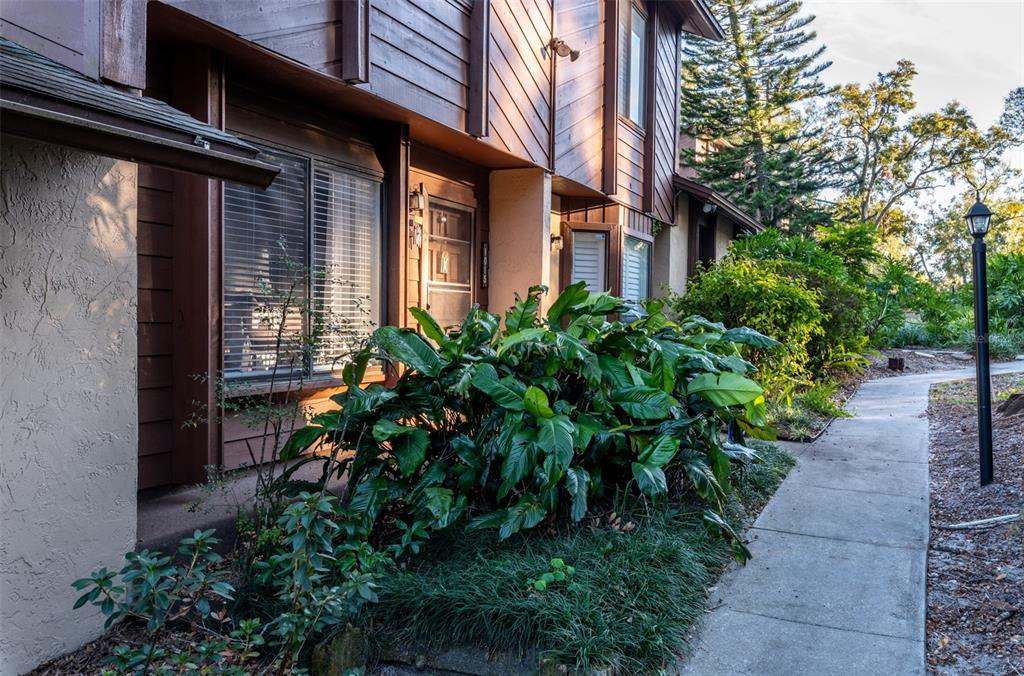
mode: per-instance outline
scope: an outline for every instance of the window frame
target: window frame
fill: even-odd
[[[315,220],[313,214],[315,197],[314,174],[316,164],[371,179],[379,183],[378,197],[376,201],[378,250],[377,283],[378,298],[376,304],[378,316],[371,319],[380,327],[387,315],[387,298],[388,292],[386,224],[387,184],[385,174],[329,155],[248,133],[234,131],[235,135],[253,144],[303,160],[306,172],[305,209],[305,259],[302,264],[310,271],[313,267],[313,251]],[[250,375],[239,373],[229,374],[224,367],[224,303],[226,255],[223,246],[226,225],[224,195],[224,189],[220,191],[220,303],[221,313],[219,361],[221,374],[225,381],[245,386],[245,395],[268,391],[271,384],[269,374]],[[342,381],[341,369],[317,370],[312,355],[304,355],[302,368],[303,390],[339,386]],[[367,370],[366,381],[383,381],[385,377],[383,368],[371,368]],[[309,302],[313,302],[313,280],[307,275],[304,291]],[[308,317],[303,316],[302,329],[304,336],[309,334]],[[284,387],[279,383],[274,389]],[[287,373],[279,370],[277,374]]]
[[[630,0],[622,2],[622,10],[616,20],[622,28],[622,36],[619,40],[627,44],[620,45],[620,52],[617,56],[616,78],[622,86],[617,86],[618,100],[616,104],[617,119],[631,125],[641,133],[646,133],[648,108],[651,104],[649,100],[647,71],[650,63],[651,47],[651,14],[637,3]],[[634,119],[629,112],[629,105],[631,101],[630,91],[633,87],[629,67],[632,63],[632,42],[634,13],[643,19],[643,64],[637,78],[639,104],[638,119]]]

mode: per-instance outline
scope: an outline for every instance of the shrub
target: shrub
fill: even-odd
[[[340,408],[315,416],[311,425],[292,436],[283,456],[295,456],[316,443],[328,444],[336,461],[330,472],[348,473],[348,508],[367,515],[382,530],[395,523],[405,533],[428,533],[466,520],[472,528],[496,528],[502,539],[561,515],[579,522],[588,512],[592,501],[623,490],[661,502],[670,491],[691,490],[707,503],[704,522],[732,537],[737,559],[748,555],[721,516],[721,507],[730,487],[730,464],[748,459],[752,451],[738,443],[722,443],[719,430],[727,424],[741,443],[744,431],[758,434],[765,420],[762,388],[746,376],[755,368],[740,357],[740,345],[767,348],[777,343],[748,328],[729,329],[696,317],[670,322],[658,300],[644,303],[644,318],[630,322],[608,320],[624,309],[622,301],[605,294],[587,294],[582,283],[569,286],[554,302],[544,318],[540,314],[541,287],[535,287],[506,313],[503,331],[499,316],[474,308],[459,328],[446,334],[424,310],[412,309],[424,333],[383,326],[344,371],[349,388],[332,399]],[[360,385],[364,370],[375,359],[403,369],[392,387]]]
[[[698,314],[732,326],[748,326],[781,342],[783,349],[768,351],[752,351],[751,360],[758,368],[760,381],[775,398],[788,398],[798,385],[808,382],[812,376],[808,347],[813,339],[822,335],[824,316],[819,307],[821,293],[808,289],[804,281],[783,276],[780,263],[731,256],[703,270],[691,283],[685,296],[671,296],[668,303],[680,315]]]

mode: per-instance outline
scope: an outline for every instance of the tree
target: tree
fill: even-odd
[[[848,84],[824,108],[825,119],[831,120],[835,131],[832,141],[833,155],[844,160],[836,165],[843,168],[840,176],[842,197],[837,205],[836,215],[839,219],[874,224],[883,237],[893,234],[902,201],[961,177],[967,179],[998,165],[1001,154],[1013,140],[1009,132],[997,125],[986,132],[980,130],[964,107],[953,100],[936,113],[913,114],[915,103],[911,88],[917,70],[910,61],[900,60],[892,71],[882,73],[869,85]]]
[[[825,220],[814,207],[816,194],[827,184],[828,157],[821,144],[819,130],[809,126],[798,109],[830,91],[818,77],[832,63],[821,59],[825,47],[811,47],[817,33],[806,30],[814,16],[800,16],[802,3],[797,0],[716,0],[713,9],[726,30],[727,38],[722,43],[699,38],[688,40],[683,68],[681,129],[715,149],[710,153],[684,152],[683,161],[696,170],[698,179],[730,197],[763,224],[800,229],[804,223]]]
[[[964,215],[977,197],[972,189],[960,195],[956,201],[944,208],[932,210],[928,218],[914,229],[914,244],[917,266],[934,283],[955,287],[970,283],[972,271],[972,258],[971,237],[967,230]],[[994,214],[989,233],[985,239],[988,250],[991,254],[1024,254],[1024,194],[1006,190],[983,198]]]

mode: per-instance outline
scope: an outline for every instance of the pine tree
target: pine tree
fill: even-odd
[[[730,197],[764,225],[800,230],[825,220],[825,215],[814,198],[827,184],[831,171],[830,157],[822,146],[820,130],[811,123],[804,109],[831,91],[818,77],[832,62],[821,60],[825,47],[810,48],[817,34],[807,29],[814,15],[800,16],[802,4],[799,0],[717,0],[713,7],[728,36],[720,42],[695,37],[688,40],[684,55],[681,130],[713,147],[709,153],[684,152],[683,162],[695,169],[699,180]]]

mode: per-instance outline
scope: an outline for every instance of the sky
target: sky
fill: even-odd
[[[913,88],[919,112],[932,112],[954,98],[964,105],[981,128],[996,122],[1003,107],[1003,99],[1011,89],[1024,85],[1024,0],[804,0],[804,11],[817,17],[811,26],[827,48],[826,57],[835,63],[821,75],[829,84],[865,83],[873,79],[878,72],[892,69],[900,58],[911,59],[919,70]],[[1007,160],[1024,170],[1024,147],[1018,147]]]

